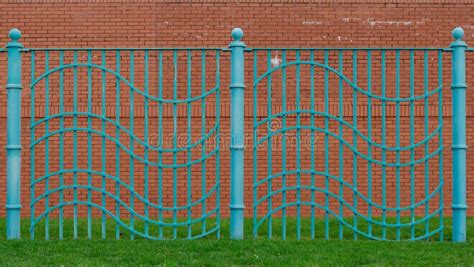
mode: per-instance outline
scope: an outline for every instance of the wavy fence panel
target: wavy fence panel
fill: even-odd
[[[443,73],[443,49],[254,49],[253,53],[254,93],[253,151],[254,161],[253,235],[304,238],[341,238],[349,236],[373,239],[412,239],[443,238],[443,113],[442,105]],[[296,219],[296,226],[287,222]]]
[[[31,162],[31,237],[36,238],[35,233],[40,226],[46,238],[62,238],[67,235],[77,238],[129,238],[142,237],[152,239],[196,238],[214,234],[219,236],[220,219],[220,149],[219,145],[220,119],[220,49],[31,49],[31,56],[31,98],[30,146]]]

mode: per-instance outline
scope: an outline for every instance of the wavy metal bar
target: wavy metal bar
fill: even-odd
[[[200,204],[204,201],[215,192],[218,186],[216,185],[208,190],[205,195],[199,199],[187,205],[182,206],[170,207],[165,207],[153,203],[143,197],[139,193],[122,183],[120,184],[124,187],[137,197],[137,199],[155,209],[165,211],[176,211],[185,210],[191,208]],[[55,193],[60,192],[64,190],[77,188],[90,190],[105,194],[114,200],[122,206],[131,209],[131,207],[124,202],[118,197],[110,192],[101,188],[95,187],[91,185],[84,186],[82,185],[75,185],[71,186],[67,186],[57,187],[31,200],[30,206],[33,206],[40,201],[45,198]],[[103,175],[99,172],[93,171],[81,171],[84,173],[88,173],[96,175]],[[121,180],[113,176],[105,175],[106,178],[115,181]],[[71,173],[67,171],[58,172],[52,175],[49,175],[49,177],[57,176],[58,174]]]
[[[30,87],[33,91],[36,84],[43,79],[56,72],[69,68],[85,67],[86,68],[93,68],[101,70],[111,74],[115,76],[120,80],[129,86],[131,90],[138,93],[142,96],[151,100],[158,102],[166,103],[171,104],[187,104],[185,103],[201,100],[214,93],[219,89],[217,86],[213,88],[198,96],[189,99],[179,100],[172,100],[160,98],[150,95],[141,90],[133,85],[133,83],[113,70],[107,68],[101,65],[93,64],[79,63],[74,64],[69,64],[54,68],[44,73],[31,83]]]
[[[436,135],[440,133],[442,129],[442,125],[438,125],[436,129],[426,137],[422,140],[409,146],[401,147],[393,146],[395,147],[388,147],[382,144],[377,143],[370,139],[361,132],[355,127],[341,118],[338,117],[325,112],[316,111],[310,110],[305,110],[301,109],[299,110],[295,110],[283,112],[278,113],[261,120],[254,124],[254,128],[267,124],[273,120],[281,117],[285,117],[289,115],[304,113],[311,115],[316,115],[336,121],[347,127],[356,133],[358,137],[359,137],[367,143],[375,147],[389,151],[403,151],[412,149],[423,145],[432,139]],[[270,138],[273,135],[267,135],[260,139],[259,141]],[[280,131],[290,128],[283,128],[278,131]],[[275,131],[272,133],[276,133],[277,131]]]
[[[371,219],[363,214],[359,212],[357,208],[344,201],[345,206],[357,216],[367,222],[375,225],[394,228],[409,227],[420,224],[422,224],[428,220],[439,214],[443,207],[441,207],[428,215],[418,220],[412,221],[408,223],[403,223],[401,222],[393,224],[391,223],[384,223]],[[286,204],[286,207],[296,206],[299,205],[314,206],[328,212],[337,218],[338,216],[336,212],[331,210],[329,207],[326,207],[319,204],[306,201],[302,201],[298,202],[291,202]],[[299,190],[303,189],[308,191],[313,190],[324,193],[326,193],[325,189],[317,188],[312,188],[309,186],[301,186],[301,189],[295,186],[284,189],[277,190],[280,191]],[[263,218],[262,216],[260,220],[257,224],[257,228],[266,220],[273,214],[280,211],[284,206],[278,206],[271,211],[270,214],[266,214]],[[328,193],[331,197],[333,197],[338,200],[339,200],[336,194]],[[397,240],[401,237],[397,236]]]
[[[386,240],[386,238],[381,238],[376,236],[370,235],[360,230],[349,223],[342,217],[335,212],[328,208],[323,206],[316,203],[304,202],[297,203],[295,202],[291,202],[284,206],[280,206],[274,209],[272,212],[273,213],[279,212],[281,209],[290,207],[300,205],[314,206],[322,210],[326,211],[342,224],[347,227],[354,232],[364,237],[369,239],[380,240]],[[432,218],[441,212],[442,208],[435,211],[428,216],[418,221],[406,224],[399,224],[401,225],[393,224],[386,224],[382,226],[389,227],[410,227],[413,223],[420,224]],[[428,234],[415,238],[415,240],[425,239],[426,238],[434,235],[438,233],[444,229],[444,226],[441,226]],[[262,218],[254,227],[254,235],[256,235],[258,229],[263,222],[267,219],[269,215],[268,214]],[[374,221],[370,222],[374,224],[378,223]]]
[[[424,200],[417,202],[407,206],[394,208],[376,203],[363,194],[357,191],[355,187],[342,179],[329,173],[317,171],[307,170],[293,170],[289,171],[276,173],[263,179],[259,181],[253,186],[254,190],[255,190],[261,185],[265,183],[278,177],[282,177],[284,175],[290,175],[299,173],[303,173],[322,176],[327,176],[331,179],[335,181],[340,183],[352,191],[357,193],[357,194],[362,200],[376,208],[383,210],[390,211],[402,211],[409,210],[411,207],[416,208],[422,205],[427,203],[433,196],[441,190],[442,184],[438,185]],[[276,191],[272,191],[272,193],[265,196],[255,201],[255,207],[266,199],[273,196]]]
[[[314,65],[320,67],[333,73],[340,77],[342,79],[356,91],[374,99],[387,101],[394,102],[407,102],[414,101],[422,99],[427,98],[439,92],[442,88],[442,85],[426,94],[408,98],[390,98],[374,95],[363,89],[359,87],[352,81],[337,70],[327,65],[318,62],[304,61],[297,61],[295,62],[289,62],[284,65],[280,65],[266,72],[261,76],[254,81],[254,88],[262,80],[267,77],[274,72],[280,70],[284,67],[292,66],[294,65],[298,66],[303,65]]]
[[[164,164],[156,163],[146,160],[135,153],[117,140],[113,137],[101,131],[85,128],[75,127],[77,128],[71,127],[73,128],[65,128],[52,132],[47,136],[41,139],[40,141],[47,137],[54,135],[67,132],[90,132],[106,138],[116,144],[124,151],[129,155],[142,162],[142,163],[149,164],[150,166],[166,168],[181,168],[193,165],[201,162],[213,156],[220,148],[218,147],[206,154],[205,156],[187,163],[181,164]],[[31,145],[34,147],[39,141],[37,141]]]
[[[219,125],[216,123],[213,128],[212,128],[195,142],[187,146],[174,149],[164,149],[150,145],[149,143],[144,141],[135,135],[128,129],[113,120],[108,118],[103,115],[99,115],[94,113],[86,112],[64,112],[45,117],[31,124],[30,129],[33,129],[39,125],[53,119],[66,117],[69,116],[84,116],[88,118],[96,118],[111,124],[115,126],[118,129],[124,131],[127,135],[131,137],[141,145],[148,149],[155,151],[168,152],[177,152],[186,151],[191,148],[195,147],[202,144],[217,132]],[[44,135],[34,141],[33,145],[36,145],[43,140],[51,136],[52,135]],[[57,134],[57,131],[54,132]]]
[[[437,155],[443,151],[443,147],[439,147],[433,152],[429,154],[422,158],[412,161],[407,162],[403,162],[397,161],[397,163],[389,163],[370,158],[366,155],[360,152],[352,145],[345,140],[340,137],[339,135],[321,128],[301,125],[302,126],[297,126],[289,127],[276,131],[274,131],[272,135],[261,138],[254,147],[254,149],[257,149],[259,145],[265,141],[273,136],[280,134],[285,131],[297,130],[300,129],[315,130],[319,132],[325,133],[334,138],[340,141],[353,152],[358,156],[364,159],[369,162],[384,166],[393,167],[403,167],[415,165],[423,162]]]
[[[115,214],[101,206],[94,203],[90,203],[86,201],[75,201],[71,202],[64,202],[60,204],[51,207],[47,210],[39,215],[34,222],[30,227],[30,233],[36,225],[40,221],[48,214],[55,210],[65,206],[76,205],[90,205],[90,206],[100,210],[113,219],[129,232],[135,234],[144,238],[156,240],[163,240],[163,238],[150,236],[138,231],[132,227],[125,223],[119,218],[115,216]],[[129,211],[134,214],[138,218],[150,224],[162,226],[177,227],[182,226],[186,226],[189,222],[175,223],[172,224],[163,222],[155,221],[137,214],[133,209]],[[212,209],[203,217],[195,219],[190,222],[192,224],[198,223],[208,218],[216,213],[218,209]],[[195,236],[195,238],[203,237],[217,230],[219,226],[217,226],[212,229],[206,232],[199,235]]]

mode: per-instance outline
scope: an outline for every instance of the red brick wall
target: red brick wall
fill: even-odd
[[[380,1],[309,1],[249,1],[232,2],[218,1],[189,1],[182,3],[171,1],[134,1],[77,1],[56,3],[52,0],[41,3],[34,1],[5,1],[0,4],[0,32],[4,33],[0,39],[3,44],[8,41],[6,35],[10,28],[16,27],[22,30],[22,42],[27,48],[54,47],[225,47],[230,43],[230,32],[233,27],[241,27],[245,33],[244,40],[248,47],[447,47],[452,40],[450,32],[456,26],[462,26],[465,31],[465,41],[472,43],[474,24],[472,17],[474,3],[469,1],[391,1],[387,4]],[[446,213],[450,213],[451,197],[450,100],[449,81],[450,70],[449,55],[445,53],[444,76],[444,125],[444,157],[445,201]],[[29,214],[29,140],[28,128],[29,120],[29,72],[26,65],[25,73],[23,111],[23,164],[22,173],[24,216]],[[229,131],[228,53],[222,51],[221,62],[221,80],[222,132],[225,139]],[[223,140],[221,153],[222,213],[228,216],[229,182],[229,159],[228,140]],[[246,151],[246,214],[250,216],[252,204],[253,158],[250,141]],[[246,131],[250,137],[252,133],[252,99],[251,80],[252,72],[249,64],[247,70],[246,110]],[[472,90],[468,90],[468,146],[473,146],[473,112],[471,104],[474,100]],[[469,193],[473,187],[472,173],[468,167],[468,205],[474,205],[474,195]],[[417,191],[423,192],[423,171],[417,169]],[[82,155],[86,155],[87,135],[83,134],[79,139]],[[3,81],[0,85],[0,104],[5,107],[6,92]],[[338,175],[337,156],[331,155],[331,169],[334,174]],[[107,145],[107,156],[113,163],[115,150],[114,145]],[[430,168],[434,185],[437,179],[436,162],[432,162]],[[402,173],[402,188],[406,188],[410,181],[406,171]],[[259,161],[259,172],[262,178],[266,171],[266,161]],[[348,153],[345,172],[351,173],[352,159]],[[0,155],[0,169],[5,169],[5,152]],[[94,153],[100,153],[100,139],[94,142]],[[374,200],[380,201],[380,187],[374,189]],[[0,110],[2,126],[6,123],[5,108]],[[5,172],[0,183],[0,191],[5,192]],[[0,146],[5,146],[5,130],[1,131]],[[194,115],[198,126],[200,116],[198,103]],[[472,76],[474,72],[468,72],[468,87],[472,88]],[[380,171],[375,171],[374,183],[380,183]],[[402,204],[409,204],[409,194],[403,194]],[[200,180],[197,180],[195,194],[200,195]],[[402,125],[406,125],[410,118],[405,114],[402,118]],[[128,172],[128,161],[123,161],[122,171]],[[180,201],[186,202],[186,195],[184,191],[180,195]],[[141,117],[136,119],[136,125],[144,125]],[[472,150],[468,150],[468,163],[473,157]],[[359,176],[363,178],[365,166],[361,166]],[[389,199],[393,200],[393,183],[391,186]],[[469,70],[474,56],[470,55],[468,61]],[[51,162],[59,161],[55,151]],[[71,158],[70,152],[64,161],[70,164]],[[5,71],[2,66],[1,77],[5,82]],[[393,127],[394,119],[392,114],[388,121]],[[423,132],[417,128],[417,141]],[[338,84],[338,80],[331,80],[331,87]],[[170,107],[165,115],[169,124]],[[337,152],[338,142],[330,145]],[[155,179],[150,190],[157,190]],[[0,194],[0,203],[4,203],[5,195]],[[359,125],[367,123],[361,115]],[[5,58],[2,54],[1,65],[5,67]],[[394,135],[390,134],[389,142],[394,143]],[[208,169],[211,181],[215,174]],[[362,179],[359,186],[364,187],[366,180]],[[143,69],[137,69],[137,75],[143,74]],[[156,130],[156,124],[150,126],[150,131]],[[320,160],[323,152],[317,151],[317,156]],[[143,171],[142,166],[136,172],[138,176]],[[331,188],[337,188],[338,183],[331,183]],[[331,102],[331,107],[337,109],[336,103]],[[157,113],[149,114],[156,120]],[[128,111],[125,103],[122,113]],[[100,162],[94,162],[94,166],[100,167]],[[100,113],[100,103],[95,110]],[[364,114],[362,104],[359,114]],[[180,177],[185,177],[185,172],[180,172]],[[405,94],[408,86],[402,86]],[[347,116],[351,117],[351,105]],[[435,120],[434,112],[429,120]],[[108,54],[111,59],[113,65],[113,54]],[[94,60],[100,61],[98,53]],[[28,54],[24,60],[29,64]],[[296,154],[290,154],[293,161]],[[156,197],[156,191],[149,196]],[[351,196],[348,190],[344,195]],[[179,126],[186,125],[185,120]],[[193,173],[199,173],[199,167]],[[107,113],[114,114],[114,109]],[[210,105],[209,112],[214,110]],[[337,207],[337,201],[332,206]],[[5,214],[2,208],[0,214]],[[172,82],[168,76],[168,83]],[[107,166],[113,170],[114,166]],[[170,91],[164,93],[170,95]]]

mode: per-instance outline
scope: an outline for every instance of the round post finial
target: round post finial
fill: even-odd
[[[456,27],[452,32],[452,34],[453,38],[457,40],[461,40],[464,35],[464,30],[460,27]]]
[[[16,41],[20,39],[21,35],[21,33],[18,29],[14,28],[15,29],[11,29],[8,35],[8,37],[12,39],[12,41]]]
[[[231,33],[232,37],[234,41],[241,41],[242,37],[243,37],[243,33],[242,29],[238,28],[234,28]]]

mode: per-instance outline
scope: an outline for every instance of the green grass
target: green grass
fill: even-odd
[[[466,244],[455,244],[448,242],[430,241],[402,242],[359,240],[352,240],[352,235],[346,228],[344,240],[336,240],[338,227],[331,227],[330,235],[334,240],[325,241],[320,238],[313,240],[269,240],[262,238],[255,240],[251,238],[251,220],[246,221],[246,241],[228,241],[228,220],[222,221],[221,239],[217,240],[213,237],[189,241],[151,241],[140,239],[132,241],[128,240],[128,234],[124,235],[122,240],[100,240],[100,220],[94,220],[93,240],[85,240],[86,227],[81,223],[80,240],[56,240],[44,241],[43,227],[38,227],[37,240],[32,241],[28,240],[28,220],[23,220],[22,225],[23,241],[6,241],[3,230],[0,237],[0,260],[2,265],[16,266],[47,265],[77,265],[86,266],[109,265],[165,265],[169,266],[188,265],[201,266],[244,265],[307,266],[322,265],[326,266],[355,265],[444,265],[448,266],[459,265],[474,265],[474,235],[468,233],[469,239]],[[446,220],[445,239],[450,239],[451,233],[450,222]],[[56,221],[53,221],[51,227],[52,238],[57,239]],[[108,222],[107,234],[112,238],[114,231],[114,224]],[[71,221],[67,220],[65,226],[67,236],[71,234]],[[474,219],[468,219],[468,230],[474,228]],[[294,221],[289,221],[289,229],[294,229]],[[5,229],[3,218],[0,222],[0,228]],[[303,237],[307,238],[307,228]]]

